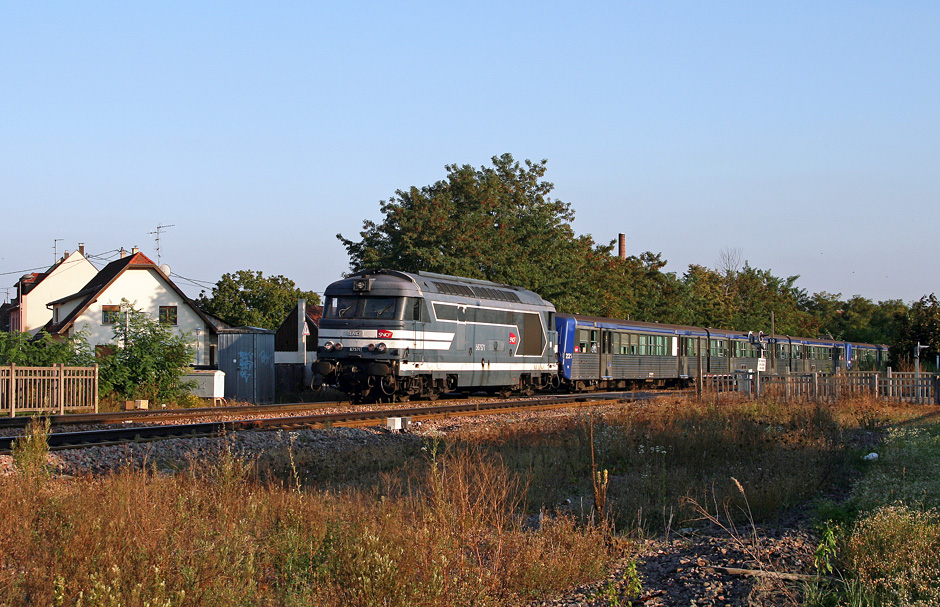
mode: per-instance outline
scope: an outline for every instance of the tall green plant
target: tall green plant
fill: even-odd
[[[188,393],[192,386],[182,379],[188,365],[193,361],[194,353],[187,334],[176,333],[170,326],[162,324],[143,311],[135,309],[128,300],[121,300],[122,321],[114,324],[113,331],[116,349],[100,358],[100,383],[103,392],[113,392],[125,398],[137,398],[153,400],[171,400]]]
[[[75,366],[86,366],[94,363],[93,352],[87,341],[87,334],[82,332],[63,340],[52,338],[45,330],[33,335],[27,332],[0,332],[0,364],[8,365],[13,364],[27,366],[48,366],[56,364],[63,364]]]

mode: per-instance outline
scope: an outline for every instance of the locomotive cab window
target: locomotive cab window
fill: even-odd
[[[329,319],[395,320],[401,318],[401,313],[405,312],[403,304],[404,298],[384,297],[327,297],[323,317]],[[412,311],[408,311],[409,316]]]

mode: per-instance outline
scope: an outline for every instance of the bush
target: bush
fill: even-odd
[[[124,399],[147,399],[153,402],[174,400],[187,394],[194,385],[181,380],[188,366],[193,360],[194,354],[187,335],[175,333],[171,327],[159,322],[143,311],[137,310],[126,300],[122,300],[121,308],[126,317],[125,321],[115,323],[113,327],[115,343],[121,346],[102,356],[99,366],[100,392],[114,392]]]

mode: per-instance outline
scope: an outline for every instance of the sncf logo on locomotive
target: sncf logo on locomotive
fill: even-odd
[[[515,333],[510,333],[509,338],[509,344],[512,345],[516,345],[518,342],[518,337]]]
[[[377,333],[377,337],[381,339],[389,339],[393,337],[393,333],[392,331],[384,330],[378,330]]]

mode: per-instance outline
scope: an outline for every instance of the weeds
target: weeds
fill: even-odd
[[[49,476],[50,472],[47,460],[49,452],[48,438],[50,427],[50,421],[48,417],[32,417],[27,426],[24,435],[13,442],[12,449],[12,457],[18,471],[29,478],[44,478]]]

